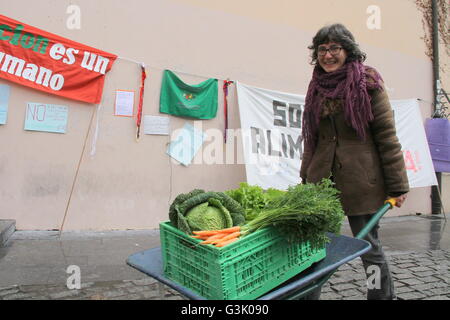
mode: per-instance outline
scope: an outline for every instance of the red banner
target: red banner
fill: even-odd
[[[71,99],[96,104],[101,101],[105,75],[111,68],[117,56],[61,37],[30,26],[4,16],[0,15],[0,77],[32,88]]]

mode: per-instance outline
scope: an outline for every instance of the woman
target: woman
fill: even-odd
[[[307,93],[302,128],[305,150],[303,156],[300,173],[303,182],[316,183],[323,178],[331,177],[340,193],[341,202],[348,219],[353,235],[357,234],[366,224],[388,197],[395,197],[397,207],[401,207],[409,190],[408,180],[400,144],[396,135],[393,113],[380,75],[375,69],[364,65],[365,55],[355,42],[353,35],[342,24],[335,24],[321,28],[313,39],[312,50],[312,63],[315,67]],[[367,276],[380,275],[379,281],[375,281],[368,288],[367,299],[395,299],[393,283],[381,244],[378,238],[378,224],[365,239],[372,244],[372,249],[361,257]]]

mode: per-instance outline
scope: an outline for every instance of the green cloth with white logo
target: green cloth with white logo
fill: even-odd
[[[189,85],[185,83],[169,70],[165,70],[163,77],[160,96],[160,112],[183,117],[188,117],[200,119],[211,119],[216,116],[218,105],[218,79],[209,79],[196,85]]]

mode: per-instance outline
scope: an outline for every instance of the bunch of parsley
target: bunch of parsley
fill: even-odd
[[[333,187],[333,183],[328,179],[324,179],[318,184],[300,184],[288,188],[287,192],[280,196],[273,198],[265,207],[260,210],[255,218],[247,222],[242,228],[248,232],[253,232],[262,228],[272,226],[277,229],[291,241],[309,241],[312,247],[323,247],[329,240],[325,232],[330,232],[339,234],[344,216],[344,212],[338,196],[338,190]]]

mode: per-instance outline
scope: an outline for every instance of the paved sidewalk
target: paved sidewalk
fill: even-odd
[[[4,247],[0,249],[0,300],[28,300],[33,299],[52,300],[176,300],[185,298],[171,289],[127,265],[125,261],[131,254],[154,247],[159,246],[159,232],[155,230],[141,231],[77,232],[42,232],[16,231]],[[384,217],[381,223],[380,235],[389,261],[395,284],[398,300],[450,300],[450,227],[442,215],[438,216],[420,216]],[[359,258],[340,267],[323,288],[321,300],[365,300],[366,282],[362,265]],[[72,273],[66,271],[70,265],[79,266],[81,274],[81,289],[68,289],[67,282]],[[347,222],[343,228],[343,234],[350,235]]]
[[[450,300],[450,273],[449,269],[450,251],[442,250],[435,250],[431,251],[405,253],[390,255],[388,257],[398,300]],[[329,280],[323,289],[321,299],[324,300],[366,300],[366,281],[362,264],[359,259],[351,262],[341,267]]]

